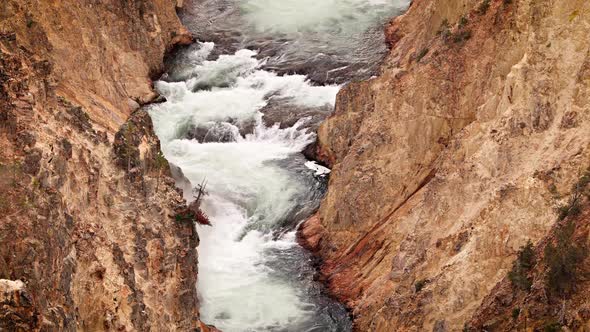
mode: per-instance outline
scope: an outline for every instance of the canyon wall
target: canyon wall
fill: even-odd
[[[0,5],[0,331],[48,331],[99,330],[136,331],[207,330],[198,320],[198,302],[195,288],[198,238],[181,193],[175,188],[166,160],[161,156],[150,118],[139,106],[155,97],[150,79],[161,71],[164,54],[176,44],[190,42],[191,37],[181,25],[175,13],[175,3],[169,0],[99,1],[74,1],[5,0]]]
[[[378,76],[370,80],[348,84],[338,95],[335,112],[319,129],[319,156],[333,168],[328,191],[317,216],[309,220],[301,229],[302,241],[323,259],[321,273],[332,293],[351,307],[356,331],[460,331],[510,269],[518,249],[529,240],[537,243],[546,236],[556,221],[555,207],[568,199],[572,185],[590,164],[590,2],[582,0],[564,1],[509,0],[473,1],[414,0],[406,14],[393,20],[386,28],[386,39],[391,49]],[[589,325],[587,317],[577,323]]]

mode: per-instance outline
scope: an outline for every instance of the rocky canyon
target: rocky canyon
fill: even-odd
[[[198,302],[195,288],[198,238],[191,221],[178,220],[174,217],[186,211],[185,203],[160,156],[158,138],[154,135],[150,117],[138,107],[156,97],[149,79],[161,73],[164,54],[177,44],[191,42],[191,37],[176,16],[175,3],[168,1],[9,1],[0,2],[0,168],[2,173],[0,187],[0,331],[62,331],[137,330],[183,331],[208,329],[199,322]]]
[[[507,280],[520,247],[529,241],[543,247],[555,241],[555,229],[571,218],[576,231],[567,238],[585,248],[589,243],[586,218],[567,215],[575,195],[576,212],[587,209],[586,173],[590,165],[589,84],[589,3],[585,1],[455,1],[415,0],[405,14],[391,21],[384,31],[390,50],[377,78],[349,84],[339,93],[334,113],[319,129],[319,155],[332,169],[328,193],[317,215],[306,222],[300,233],[303,242],[323,259],[321,274],[333,294],[351,308],[356,331],[509,331],[588,330],[590,326],[587,274],[589,262],[580,257],[576,267],[580,275],[569,296],[552,296],[545,285],[548,267],[540,247],[531,291],[521,291]],[[585,195],[572,193],[577,183]],[[566,213],[558,218],[557,207]]]
[[[586,0],[450,0],[376,1],[393,7],[363,7],[365,0],[327,1],[320,6],[311,1],[273,3],[254,0],[218,1],[190,0],[3,0],[0,4],[0,331],[217,331],[290,331],[590,331],[590,2]],[[188,204],[195,186],[204,206]],[[351,38],[339,34],[361,24],[367,24]],[[208,215],[212,225],[195,226]]]

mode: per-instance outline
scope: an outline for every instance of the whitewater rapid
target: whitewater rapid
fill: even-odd
[[[383,46],[370,39],[368,43],[358,42],[380,26],[385,18],[398,12],[408,2],[399,0],[282,0],[192,0],[183,21],[199,36],[210,36],[219,43],[201,42],[179,52],[169,64],[169,71],[154,85],[166,101],[148,107],[166,159],[181,170],[176,179],[189,201],[193,199],[192,188],[206,180],[208,195],[204,197],[201,207],[211,220],[212,226],[197,226],[200,238],[198,291],[201,304],[201,319],[225,331],[351,331],[351,322],[344,306],[327,297],[316,280],[311,256],[295,242],[296,226],[316,210],[325,191],[330,170],[306,159],[301,152],[315,140],[313,117],[297,114],[319,114],[322,118],[332,109],[340,86],[336,83],[366,72],[376,63]],[[320,77],[331,77],[331,83],[320,85],[311,83],[307,76],[293,74],[291,70],[282,70],[293,64],[308,64],[320,58],[323,65]],[[276,110],[287,110],[299,120],[288,126],[281,124],[280,111],[276,124],[269,120],[268,106]],[[353,68],[345,74],[338,74],[340,68]]]
[[[344,83],[352,79],[368,78],[375,74],[381,59],[386,52],[383,30],[383,24],[406,9],[410,0],[213,0],[192,0],[182,13],[183,23],[200,38],[217,43],[218,49],[225,53],[231,53],[244,48],[260,50],[258,58],[267,58],[264,68],[283,73],[304,73],[314,81],[322,83]]]
[[[307,204],[316,204],[318,195],[313,191],[321,191],[323,180],[314,174],[318,171],[304,166],[306,160],[296,155],[314,139],[315,134],[301,128],[307,119],[302,119],[292,127],[280,129],[278,124],[270,127],[263,124],[260,110],[269,100],[276,98],[305,107],[315,107],[333,103],[339,86],[311,86],[301,75],[281,76],[258,69],[263,63],[256,59],[253,51],[241,50],[232,55],[223,55],[214,61],[205,60],[214,47],[213,43],[202,43],[192,56],[194,66],[187,69],[185,82],[158,82],[155,87],[168,100],[149,109],[164,152],[170,163],[178,166],[193,186],[206,180],[208,193],[201,206],[214,226],[199,226],[199,273],[198,290],[202,298],[201,319],[226,331],[262,331],[267,330],[302,331],[320,328],[324,331],[340,331],[340,325],[347,326],[344,309],[333,304],[326,323],[321,317],[322,305],[310,298],[304,288],[311,287],[311,276],[284,275],[285,267],[281,267],[286,255],[297,256],[307,264],[310,259],[295,242],[294,227],[299,220],[292,218]],[[222,131],[209,136],[231,136],[230,142],[202,142],[184,137],[191,126],[209,126],[210,130]],[[241,126],[254,123],[251,133],[240,135]],[[328,322],[339,314],[342,322]],[[291,218],[291,225],[284,224]]]

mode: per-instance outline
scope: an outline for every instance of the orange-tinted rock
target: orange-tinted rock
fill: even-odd
[[[471,318],[467,321],[466,326],[469,331],[514,331],[523,330],[531,331],[544,330],[549,324],[561,322],[571,330],[580,331],[590,328],[590,282],[584,276],[590,269],[590,260],[587,255],[583,260],[577,262],[578,266],[578,278],[574,281],[573,290],[564,297],[549,290],[547,284],[547,267],[544,263],[544,250],[548,243],[556,241],[556,232],[569,220],[573,222],[575,229],[571,238],[571,242],[587,250],[590,243],[590,206],[586,205],[585,210],[581,215],[574,217],[563,222],[556,222],[549,233],[535,247],[535,264],[527,275],[532,285],[530,291],[520,289],[512,284],[508,277],[502,279],[483,300]]]
[[[129,119],[130,111],[154,96],[149,77],[161,70],[164,53],[176,42],[188,41],[175,13],[174,3],[168,0],[114,1],[43,1],[7,0],[0,5],[0,287],[11,286],[7,292],[0,291],[0,330],[53,331],[150,330],[165,331],[170,330],[189,331],[199,328],[198,300],[196,294],[198,237],[192,223],[177,222],[173,216],[185,207],[185,203],[168,172],[155,167],[154,159],[159,152],[159,142],[153,131],[151,120],[145,111],[138,111]],[[126,168],[128,159],[116,165],[113,139],[117,132],[131,128],[128,141],[118,140],[117,153],[133,158],[133,167]],[[129,155],[119,147],[128,143]]]
[[[24,284],[21,280],[10,280],[0,279],[0,329],[4,331],[31,331],[38,330],[40,324],[38,314],[32,302],[30,294],[28,293]]]
[[[357,331],[403,331],[460,330],[497,283],[505,277],[517,249],[529,239],[537,241],[545,236],[555,221],[554,207],[561,202],[553,193],[561,193],[563,199],[582,170],[590,165],[590,86],[588,81],[590,4],[586,1],[557,2],[524,0],[512,1],[491,0],[487,9],[482,9],[480,1],[415,0],[406,14],[396,19],[385,29],[392,48],[377,77],[368,81],[348,84],[338,95],[335,112],[319,129],[318,144],[332,167],[328,192],[318,213],[324,232],[319,243],[323,277],[334,294],[350,305]]]
[[[298,230],[297,235],[297,239],[299,244],[303,247],[312,252],[317,252],[319,249],[320,242],[322,235],[321,234],[324,230],[316,213],[303,223]]]

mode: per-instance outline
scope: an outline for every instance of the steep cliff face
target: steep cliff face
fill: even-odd
[[[481,305],[466,325],[466,331],[558,331],[562,326],[574,331],[587,331],[590,327],[590,282],[587,277],[590,272],[590,260],[587,255],[590,242],[590,210],[587,205],[584,212],[563,221],[557,222],[547,236],[539,242],[533,253],[530,266],[520,275],[526,275],[527,281],[522,284],[523,279],[507,277],[500,281],[484,299]],[[547,245],[552,245],[555,249],[551,252]],[[517,259],[521,261],[527,257]]]
[[[505,277],[514,259],[516,250],[529,239],[535,242],[545,236],[555,221],[556,193],[567,194],[580,172],[590,164],[590,70],[590,44],[587,39],[590,32],[590,5],[587,1],[515,0],[468,1],[415,0],[406,14],[395,19],[385,30],[391,50],[379,76],[368,81],[348,84],[339,94],[335,112],[319,129],[319,153],[333,168],[328,192],[317,217],[304,226],[302,235],[324,260],[322,273],[333,293],[352,308],[356,328],[360,331],[459,331],[496,283]]]
[[[97,124],[114,131],[124,122],[131,111],[137,108],[137,103],[145,103],[155,96],[150,84],[150,77],[162,70],[162,54],[175,43],[190,41],[188,31],[180,24],[175,12],[174,0],[94,1],[70,1],[8,0],[0,3],[0,16],[3,31],[17,34],[18,44],[36,56],[50,61],[52,65],[52,76],[55,80],[57,93],[88,110],[89,115]]]
[[[195,287],[198,237],[190,220],[177,217],[186,211],[185,203],[169,175],[168,165],[159,153],[159,142],[153,131],[149,116],[137,107],[154,96],[149,75],[159,71],[165,51],[175,43],[191,41],[180,24],[171,1],[8,1],[0,2],[0,249],[0,330],[47,331],[81,330],[156,331],[206,329],[198,320],[198,305]]]

